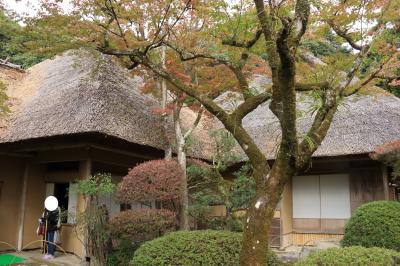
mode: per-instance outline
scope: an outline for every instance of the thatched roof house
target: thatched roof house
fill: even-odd
[[[34,66],[25,72],[0,67],[0,79],[6,84],[11,112],[8,116],[0,118],[0,226],[0,241],[7,242],[19,249],[30,243],[35,243],[30,248],[40,247],[36,237],[37,218],[41,214],[45,197],[54,194],[59,200],[60,206],[73,213],[84,208],[85,202],[73,188],[77,179],[82,179],[99,172],[107,172],[112,174],[114,182],[118,182],[130,167],[145,160],[162,157],[166,139],[161,117],[152,112],[158,104],[156,100],[140,93],[140,82],[130,77],[127,72],[107,57],[80,51],[68,53]],[[319,238],[340,238],[346,221],[358,206],[368,201],[382,199],[394,199],[398,196],[396,190],[388,185],[388,169],[378,162],[370,159],[368,155],[378,144],[398,139],[400,134],[400,99],[376,88],[362,94],[350,97],[341,105],[326,138],[315,154],[311,169],[292,178],[285,189],[280,206],[276,213],[272,235],[275,245],[308,244]],[[279,142],[280,132],[277,121],[265,103],[244,118],[243,124],[267,156],[272,160]],[[215,141],[209,133],[223,128],[214,117],[204,115],[199,126],[193,132],[193,144],[189,152],[190,156],[211,160],[215,149]],[[316,101],[305,94],[299,94],[298,107],[299,111],[298,128],[300,134],[304,134],[310,126]],[[64,223],[61,231],[64,249],[83,257],[85,252],[81,244],[74,234],[74,220],[72,215]],[[241,101],[241,96],[234,93],[225,93],[218,98],[219,104],[228,110]],[[190,127],[197,115],[185,107],[182,117],[183,127]],[[110,214],[120,211],[121,207],[112,197],[100,199],[108,207]],[[256,76],[251,83],[259,91],[271,82],[268,77]],[[247,160],[240,149],[236,146],[235,151],[240,157],[241,162]]]
[[[0,144],[19,142],[42,138],[80,134],[96,134],[105,137],[112,137],[125,141],[162,149],[167,145],[160,117],[152,112],[159,105],[153,98],[143,95],[139,90],[142,84],[138,81],[127,77],[127,72],[112,62],[110,58],[90,55],[76,56],[71,52],[67,55],[57,57],[53,60],[47,60],[35,66],[18,82],[11,84],[9,90],[13,112],[7,119],[7,125],[0,126]],[[375,146],[398,138],[400,130],[400,111],[400,99],[378,88],[375,88],[360,95],[354,95],[342,103],[335,117],[327,136],[314,155],[318,157],[358,154],[366,154],[373,151]],[[268,157],[273,159],[279,142],[280,132],[278,121],[269,109],[267,101],[244,118],[243,125]],[[203,116],[201,123],[193,134],[194,142],[190,155],[210,160],[214,152],[215,143],[209,132],[222,129],[222,124],[213,117]],[[304,135],[312,122],[316,100],[304,94],[298,96],[298,133]],[[227,111],[240,103],[243,99],[239,93],[227,92],[216,99]],[[271,79],[261,76],[255,76],[251,85],[259,91],[270,84]],[[189,110],[184,110],[182,116],[183,124],[189,127],[197,116]],[[235,149],[244,161],[245,157],[239,146]]]
[[[7,117],[7,123],[0,131],[0,143],[11,143],[43,138],[81,134],[94,134],[122,139],[129,142],[161,149],[165,147],[165,138],[160,118],[151,111],[157,104],[154,100],[142,94],[136,88],[140,86],[133,79],[129,79],[125,70],[112,63],[110,58],[90,55],[84,51],[74,56],[73,51],[67,55],[59,56],[52,60],[47,60],[35,66],[27,72],[30,72],[18,82],[9,85],[9,94],[13,103],[11,116]]]
[[[36,234],[37,220],[43,210],[43,202],[46,196],[53,195],[58,198],[60,206],[72,214],[85,207],[85,203],[74,188],[76,180],[101,172],[112,173],[113,181],[117,183],[129,168],[145,160],[162,157],[166,141],[161,119],[158,115],[153,114],[152,109],[158,104],[155,100],[140,93],[138,82],[128,77],[126,71],[117,65],[109,58],[80,51],[67,53],[52,60],[47,60],[28,69],[25,73],[0,66],[0,79],[7,85],[8,103],[11,111],[6,117],[0,117],[0,226],[0,242],[8,242],[16,249],[41,247]],[[63,240],[63,248],[82,257],[86,254],[83,246],[74,233],[74,213],[65,220],[61,233]],[[104,197],[99,200],[108,206],[111,214],[120,210],[120,205],[111,198]],[[10,248],[0,244],[0,250]]]

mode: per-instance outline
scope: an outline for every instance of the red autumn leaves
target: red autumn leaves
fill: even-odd
[[[117,192],[117,198],[120,202],[124,203],[156,201],[174,200],[179,198],[180,192],[180,184],[183,173],[178,163],[174,160],[152,160],[141,164],[131,169],[129,172],[118,185]]]

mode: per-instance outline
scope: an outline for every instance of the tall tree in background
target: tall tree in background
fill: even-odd
[[[392,70],[398,67],[397,35],[386,35],[388,29],[399,26],[398,15],[400,9],[398,1],[383,0],[359,1],[313,1],[312,5],[308,0],[269,0],[239,1],[236,5],[216,0],[206,1],[174,0],[162,1],[140,0],[73,0],[74,12],[68,17],[77,19],[74,23],[80,28],[68,27],[70,31],[76,30],[74,41],[78,40],[102,52],[119,58],[130,69],[143,68],[166,80],[171,88],[191,98],[216,117],[233,136],[246,154],[252,167],[256,186],[256,194],[247,213],[241,256],[241,265],[265,265],[270,224],[285,185],[293,176],[309,167],[312,155],[320,145],[326,135],[339,104],[344,98],[354,94],[379,79],[386,79]],[[268,101],[271,110],[280,122],[281,140],[274,163],[269,165],[266,157],[242,125],[243,118],[260,105]],[[296,91],[309,91],[318,96],[318,103],[312,124],[305,136],[300,136],[296,129]],[[302,41],[326,41],[329,37],[339,44],[323,57],[324,63],[309,68],[301,60],[307,52],[307,47],[302,46]],[[244,101],[232,110],[225,110],[215,102],[215,92],[231,89],[242,94]],[[261,70],[272,77],[272,85],[259,94],[249,86],[248,75]],[[158,47],[168,47],[167,68],[163,67],[159,56]],[[194,83],[185,70],[189,66],[200,78]],[[344,41],[351,49],[351,53],[344,53],[341,47]],[[50,12],[40,15],[37,21],[52,18]],[[234,81],[234,86],[226,87],[214,82],[219,79],[224,84]],[[41,24],[44,30],[55,26],[50,24]],[[364,68],[364,64],[375,55],[379,55]],[[190,23],[195,16],[196,28]],[[52,12],[57,8],[50,4]],[[220,68],[225,71],[214,71]]]
[[[2,6],[0,1],[0,59],[8,61],[15,64],[20,65],[25,68],[40,62],[47,58],[43,55],[35,54],[31,53],[27,45],[31,39],[29,35],[25,32],[23,27],[19,25],[16,17],[8,13]]]

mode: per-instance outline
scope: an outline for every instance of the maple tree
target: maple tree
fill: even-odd
[[[270,224],[285,185],[293,176],[309,167],[312,156],[326,136],[335,113],[343,99],[356,93],[380,79],[386,80],[392,78],[393,69],[398,69],[398,35],[388,33],[399,28],[398,14],[400,7],[398,1],[383,0],[361,1],[350,0],[343,1],[273,0],[245,0],[232,3],[225,1],[177,0],[161,1],[139,0],[73,0],[73,12],[67,18],[76,18],[69,29],[76,32],[72,42],[82,43],[103,53],[117,57],[129,69],[144,69],[167,82],[169,89],[197,103],[218,119],[233,136],[247,156],[252,168],[256,192],[248,210],[240,259],[241,265],[265,265]],[[265,155],[242,125],[242,119],[260,105],[268,101],[271,110],[280,122],[281,140],[274,162],[270,165]],[[296,91],[310,91],[319,98],[312,124],[305,136],[300,136],[296,129]],[[215,97],[223,90],[233,90],[242,94],[243,100],[234,110],[225,110],[214,101]],[[321,53],[322,62],[311,67],[304,59],[310,47],[310,42],[329,45],[330,52]],[[269,74],[273,83],[262,92],[254,91],[248,83],[252,73]],[[62,12],[47,0],[45,6],[50,7],[41,17],[47,19]],[[160,47],[167,47],[167,59],[165,67],[160,59]],[[347,51],[341,47],[345,44],[349,47]],[[302,44],[309,41],[309,46]]]

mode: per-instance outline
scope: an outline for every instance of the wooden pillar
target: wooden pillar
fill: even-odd
[[[88,178],[91,174],[92,168],[92,162],[90,158],[86,159],[88,160],[82,161],[81,160],[79,172],[79,177],[80,179],[84,179]],[[77,208],[77,212],[83,212],[87,208],[88,204],[85,200],[82,194],[78,196]],[[81,244],[81,250],[78,255],[83,258],[87,258],[87,253],[83,244]],[[85,244],[86,242],[86,236],[80,236],[80,238],[84,240]]]
[[[388,173],[387,168],[386,166],[382,164],[382,174],[383,188],[384,198],[385,200],[389,200],[390,199],[389,194],[389,190]]]
[[[29,172],[29,163],[25,161],[24,170],[22,183],[21,198],[20,206],[19,210],[18,227],[18,241],[17,246],[18,252],[22,250],[23,243],[24,225],[25,219],[26,199],[27,191],[27,187]]]

